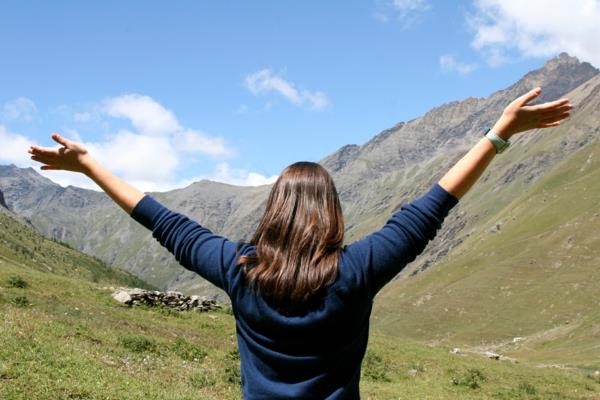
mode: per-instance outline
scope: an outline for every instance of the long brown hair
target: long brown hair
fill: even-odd
[[[344,236],[344,225],[341,207],[335,184],[329,174],[321,165],[311,162],[297,162],[287,167],[276,181],[270,193],[265,210],[259,225],[250,243],[256,245],[256,254],[241,256],[237,262],[246,269],[246,282],[260,293],[270,299],[279,310],[290,312],[300,309],[314,301],[337,276],[339,254],[341,250]]]

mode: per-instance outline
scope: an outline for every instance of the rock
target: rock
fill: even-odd
[[[118,290],[112,294],[112,298],[122,304],[131,304],[132,300],[131,296],[127,291],[123,290]]]
[[[501,356],[501,355],[498,354],[490,351],[486,351],[485,354],[485,356],[491,359],[500,360]]]
[[[111,295],[118,303],[134,306],[144,305],[153,306],[162,306],[172,308],[181,311],[191,310],[204,311],[208,311],[222,308],[216,301],[195,295],[193,296],[186,296],[179,292],[169,291],[165,293],[158,291],[149,291],[137,288],[119,288]]]
[[[416,369],[409,369],[408,371],[408,375],[412,376],[416,376],[418,372],[418,370]]]

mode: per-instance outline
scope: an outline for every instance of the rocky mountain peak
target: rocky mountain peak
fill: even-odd
[[[549,60],[540,68],[528,73],[514,85],[506,90],[510,92],[512,88],[522,92],[541,85],[543,91],[537,102],[543,102],[555,99],[567,93],[597,75],[600,71],[588,62],[581,62],[575,57],[570,56],[566,52],[559,55]]]
[[[360,146],[354,144],[350,144],[344,146],[329,156],[323,159],[320,163],[331,173],[336,173],[342,170],[346,165],[354,160],[360,151]]]

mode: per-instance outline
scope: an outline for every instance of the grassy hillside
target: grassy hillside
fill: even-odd
[[[6,212],[0,212],[0,339],[0,398],[9,400],[102,399],[240,399],[239,356],[236,345],[234,319],[228,310],[208,313],[187,312],[181,313],[159,308],[126,308],[113,301],[105,285],[145,286],[128,274],[107,268],[97,260],[55,242],[44,239]],[[590,371],[579,372],[535,368],[528,365],[494,361],[477,354],[451,354],[447,346],[430,346],[410,340],[374,334],[371,339],[363,367],[361,390],[364,399],[515,399],[594,399],[600,391],[600,379]]]
[[[502,161],[515,164],[535,161],[539,154],[563,151],[563,160],[548,173],[532,183],[517,172],[510,184],[499,183],[503,180],[491,171],[478,188],[461,201],[462,212],[483,215],[478,224],[470,227],[470,236],[440,263],[415,277],[392,282],[378,297],[374,325],[377,332],[450,345],[468,345],[473,349],[495,349],[507,355],[541,364],[559,364],[581,368],[600,369],[600,143],[596,127],[579,126],[576,115],[570,125],[552,131],[532,135],[527,144],[523,143]],[[563,135],[580,135],[579,149],[561,149],[560,145]]]
[[[128,308],[119,305],[110,298],[110,292],[99,289],[96,284],[82,279],[40,272],[34,268],[4,261],[0,270],[0,338],[0,398],[9,400],[104,399],[240,399],[239,358],[235,341],[235,326],[233,318],[228,312],[203,313],[191,312],[180,313],[157,309]],[[480,355],[466,354],[451,354],[446,346],[428,346],[411,340],[375,335],[371,339],[363,367],[361,387],[363,399],[593,399],[600,393],[600,379],[590,371],[586,373],[536,368],[529,365],[490,360]],[[13,287],[9,282],[15,274],[28,284],[26,288]]]
[[[146,288],[152,289],[153,287],[136,277],[119,269],[109,267],[100,260],[77,251],[62,243],[46,239],[32,228],[4,209],[0,214],[0,267],[8,262],[45,273],[50,273],[74,277],[80,277],[98,283],[107,283]]]

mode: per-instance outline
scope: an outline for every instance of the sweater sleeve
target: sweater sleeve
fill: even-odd
[[[377,292],[400,272],[407,264],[415,259],[425,248],[429,241],[433,239],[448,213],[458,202],[456,198],[445,190],[437,183],[423,196],[417,200],[405,205],[389,219],[383,228],[348,246],[347,251],[351,257],[359,262],[351,263],[360,271],[355,271],[358,278],[366,288],[372,298]]]
[[[209,230],[184,215],[169,210],[147,194],[132,210],[131,217],[151,231],[153,236],[164,247],[173,254],[178,262],[185,268],[195,272],[215,285],[229,293],[227,274],[227,268],[235,264],[237,254],[236,243],[214,234]]]

